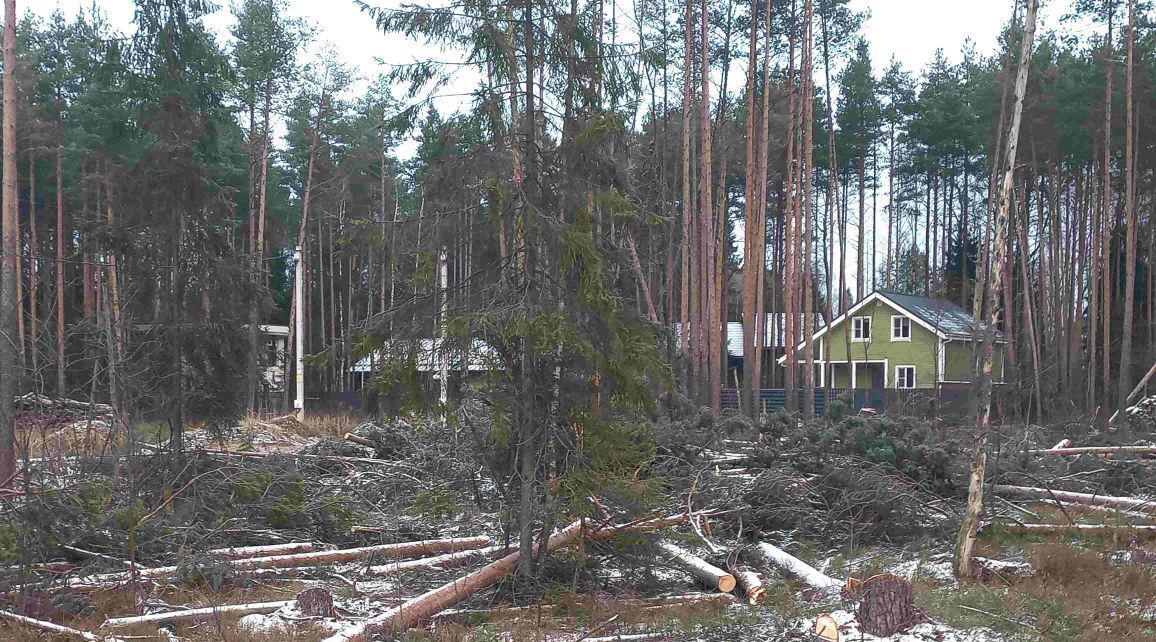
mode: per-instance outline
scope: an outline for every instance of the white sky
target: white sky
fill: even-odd
[[[962,49],[969,43],[981,54],[987,55],[995,50],[1001,30],[1010,17],[1014,0],[849,0],[853,10],[870,12],[863,32],[870,46],[876,74],[880,74],[894,55],[906,69],[918,74],[933,58],[937,49],[943,49],[948,61],[959,62]],[[454,54],[380,33],[369,18],[350,0],[289,0],[290,14],[303,19],[315,29],[315,40],[302,59],[308,59],[324,48],[332,48],[342,62],[356,70],[362,79],[354,89],[359,89],[364,81],[385,70],[378,61],[399,64],[421,59],[454,59]],[[1086,25],[1061,25],[1060,18],[1071,9],[1072,0],[1042,0],[1040,31],[1065,30],[1085,38],[1097,35]],[[31,10],[46,17],[58,8],[69,18],[83,7],[90,7],[95,0],[17,0],[20,12]],[[133,0],[97,0],[98,4],[115,29],[131,32],[134,7]],[[206,20],[225,42],[233,20],[230,6],[234,0],[218,1],[221,8]],[[629,0],[620,0],[616,8],[623,29],[629,29]],[[441,112],[452,111],[461,98],[450,96],[434,102]],[[417,147],[411,139],[394,152],[401,157],[409,156]],[[472,78],[444,91],[468,91],[473,85]],[[381,6],[400,6],[402,0],[375,0]],[[888,196],[881,192],[878,205],[882,213]],[[741,248],[741,224],[735,233]],[[854,288],[853,271],[848,280],[848,287]]]

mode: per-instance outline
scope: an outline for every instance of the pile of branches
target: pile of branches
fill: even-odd
[[[743,512],[744,522],[752,528],[763,531],[789,531],[800,537],[857,545],[881,542],[902,542],[926,535],[945,534],[951,530],[958,510],[954,505],[925,490],[894,468],[851,457],[832,459],[830,468],[818,474],[806,474],[784,463],[764,470],[755,478],[744,498],[749,508]]]

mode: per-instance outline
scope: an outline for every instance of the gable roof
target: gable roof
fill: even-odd
[[[957,304],[947,299],[933,298],[881,290],[878,294],[899,309],[921,320],[935,331],[947,338],[970,338],[974,335],[975,319],[970,313]],[[981,332],[985,329],[986,323],[980,323]],[[1002,338],[1002,334],[997,330],[997,338]]]
[[[873,301],[882,301],[899,311],[905,313],[917,323],[942,339],[972,339],[975,335],[974,330],[975,324],[974,317],[960,306],[948,300],[881,290],[876,290],[854,305],[841,315],[833,320],[831,324],[817,329],[810,340],[801,341],[796,348],[796,352],[828,332],[829,329],[838,325]],[[997,328],[996,335],[997,340],[1003,341],[1003,334]],[[777,360],[780,364],[785,362],[786,354]],[[980,323],[981,333],[986,327],[986,323]]]

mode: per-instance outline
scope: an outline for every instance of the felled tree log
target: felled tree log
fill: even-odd
[[[305,617],[332,617],[334,613],[334,603],[332,594],[329,590],[319,587],[313,587],[304,590],[298,594],[295,601],[297,608]]]
[[[386,630],[393,633],[401,633],[418,623],[460,602],[479,590],[493,584],[506,575],[514,571],[521,553],[516,551],[475,571],[349,627],[326,639],[322,642],[340,642],[365,641],[367,632]],[[608,539],[616,535],[638,532],[668,526],[685,521],[690,515],[682,514],[675,516],[641,521],[592,531],[586,534],[589,539]],[[550,536],[545,544],[548,552],[579,542],[585,530],[585,520],[579,520]],[[539,551],[539,544],[535,544],[533,550],[536,555]]]
[[[1040,449],[1028,450],[1029,454],[1045,455],[1074,456],[1085,454],[1100,454],[1104,455],[1121,454],[1156,454],[1156,446],[1096,446],[1092,447],[1054,447],[1050,449]]]
[[[345,433],[343,437],[346,440],[361,445],[369,447],[375,447],[375,443],[370,440],[352,433]]]
[[[736,578],[729,573],[710,564],[701,558],[686,551],[671,543],[664,542],[659,544],[660,548],[671,556],[674,563],[700,580],[708,586],[724,593],[729,593],[733,591],[736,585]]]
[[[295,600],[218,606],[182,610],[127,617],[110,618],[101,624],[102,628],[113,628],[152,623],[161,623],[173,621],[213,619],[225,614],[236,615],[271,613],[287,606],[294,604]]]
[[[447,554],[436,556],[403,561],[387,564],[370,566],[361,570],[363,575],[387,575],[419,569],[438,568],[443,568],[467,564],[471,559],[501,551],[510,552],[503,546],[491,546],[483,548],[453,552]]]
[[[752,606],[762,602],[766,595],[766,590],[762,581],[758,574],[749,570],[742,570],[732,566],[730,569],[731,574],[735,577],[738,587],[741,588],[748,602]]]
[[[259,569],[308,567],[363,559],[374,555],[396,557],[413,557],[486,547],[493,543],[489,537],[481,537],[440,539],[362,547],[356,548],[240,559],[233,561],[234,568],[239,571]],[[71,588],[101,587],[129,581],[134,576],[126,573],[112,573],[72,579],[67,585]],[[168,576],[177,570],[176,566],[142,569],[135,574],[136,579],[154,579]]]
[[[1014,524],[1014,525],[1001,525],[1002,530],[1013,533],[1038,534],[1091,534],[1148,535],[1156,534],[1156,525],[1135,525],[1117,526],[1105,524]]]
[[[801,560],[787,553],[781,549],[768,543],[760,542],[757,548],[766,560],[802,582],[813,588],[823,590],[833,590],[842,587],[844,582],[827,576]]]
[[[32,618],[7,611],[0,610],[0,619],[5,619],[17,622],[43,630],[62,635],[66,635],[79,638],[93,642],[124,642],[118,638],[112,637],[99,636],[90,632],[79,630]]]
[[[1151,510],[1156,509],[1156,504],[1152,500],[1124,497],[1117,497],[1031,487],[1004,485],[996,485],[993,490],[998,494],[1050,500],[1057,500],[1082,504],[1118,507],[1127,510]]]
[[[209,554],[226,559],[233,560],[266,556],[285,555],[313,552],[314,546],[312,542],[292,542],[283,544],[226,548],[209,550]]]

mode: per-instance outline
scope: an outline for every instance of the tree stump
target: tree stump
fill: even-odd
[[[926,614],[914,605],[910,585],[907,580],[893,575],[885,574],[871,577],[863,582],[858,588],[858,593],[861,599],[856,616],[861,630],[866,633],[881,637],[891,636],[927,620]]]
[[[298,609],[304,616],[311,617],[333,617],[333,599],[332,595],[328,590],[318,587],[313,587],[305,590],[298,594],[296,599]]]

